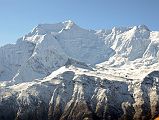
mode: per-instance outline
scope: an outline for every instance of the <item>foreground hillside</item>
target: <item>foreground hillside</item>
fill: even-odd
[[[125,27],[115,28],[108,30],[88,30],[81,28],[71,21],[67,21],[62,23],[52,24],[41,24],[34,28],[32,32],[17,40],[17,44],[12,44],[6,45],[0,48],[0,120],[48,120],[80,120],[87,119],[124,120],[147,120],[156,118],[159,114],[159,64],[158,60],[159,56],[159,32],[155,31],[150,31],[147,26],[142,25],[131,27]]]

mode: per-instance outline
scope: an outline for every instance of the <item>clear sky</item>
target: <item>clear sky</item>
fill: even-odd
[[[159,0],[0,0],[0,46],[9,43],[13,43],[20,37],[24,35],[33,29],[37,24],[44,23],[52,23],[61,22],[69,19],[74,21],[77,24],[82,27],[90,29],[111,28],[115,26],[131,26],[143,24],[147,25],[151,30],[159,30]]]

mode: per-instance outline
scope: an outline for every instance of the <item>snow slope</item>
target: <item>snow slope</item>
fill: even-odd
[[[139,120],[154,119],[159,113],[159,89],[158,91],[159,83],[159,64],[158,60],[159,56],[159,31],[150,31],[145,25],[141,25],[132,27],[122,27],[105,30],[87,30],[80,27],[71,20],[54,24],[40,24],[36,27],[31,32],[17,40],[17,44],[12,44],[6,45],[0,48],[0,119],[6,120],[10,119],[43,120],[47,119],[62,120],[66,119],[70,120],[85,119],[109,119],[113,120],[122,119],[132,119]]]

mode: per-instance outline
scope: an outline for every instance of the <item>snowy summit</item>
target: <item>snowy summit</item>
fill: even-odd
[[[38,120],[58,120],[97,119],[114,120],[121,119],[119,120],[130,119],[140,120],[153,119],[159,115],[159,35],[159,31],[151,31],[147,26],[143,25],[128,27],[122,27],[110,29],[94,30],[88,30],[80,27],[70,20],[67,21],[54,24],[40,24],[29,33],[17,40],[16,44],[10,44],[0,47],[0,119],[5,120],[31,120],[29,119]]]

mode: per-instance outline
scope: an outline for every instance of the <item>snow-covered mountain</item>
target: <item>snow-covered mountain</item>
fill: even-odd
[[[109,119],[113,120],[122,119],[143,119],[143,120],[155,118],[159,113],[159,66],[158,57],[159,59],[159,32],[150,30],[145,25],[141,25],[132,27],[125,27],[115,28],[108,30],[87,30],[80,27],[73,22],[71,20],[54,24],[41,24],[36,27],[28,34],[17,40],[16,44],[11,44],[0,47],[0,119],[5,120],[10,120],[14,119],[21,120],[28,120],[32,119],[38,120],[51,119],[55,120],[62,119],[60,120],[93,119]]]

